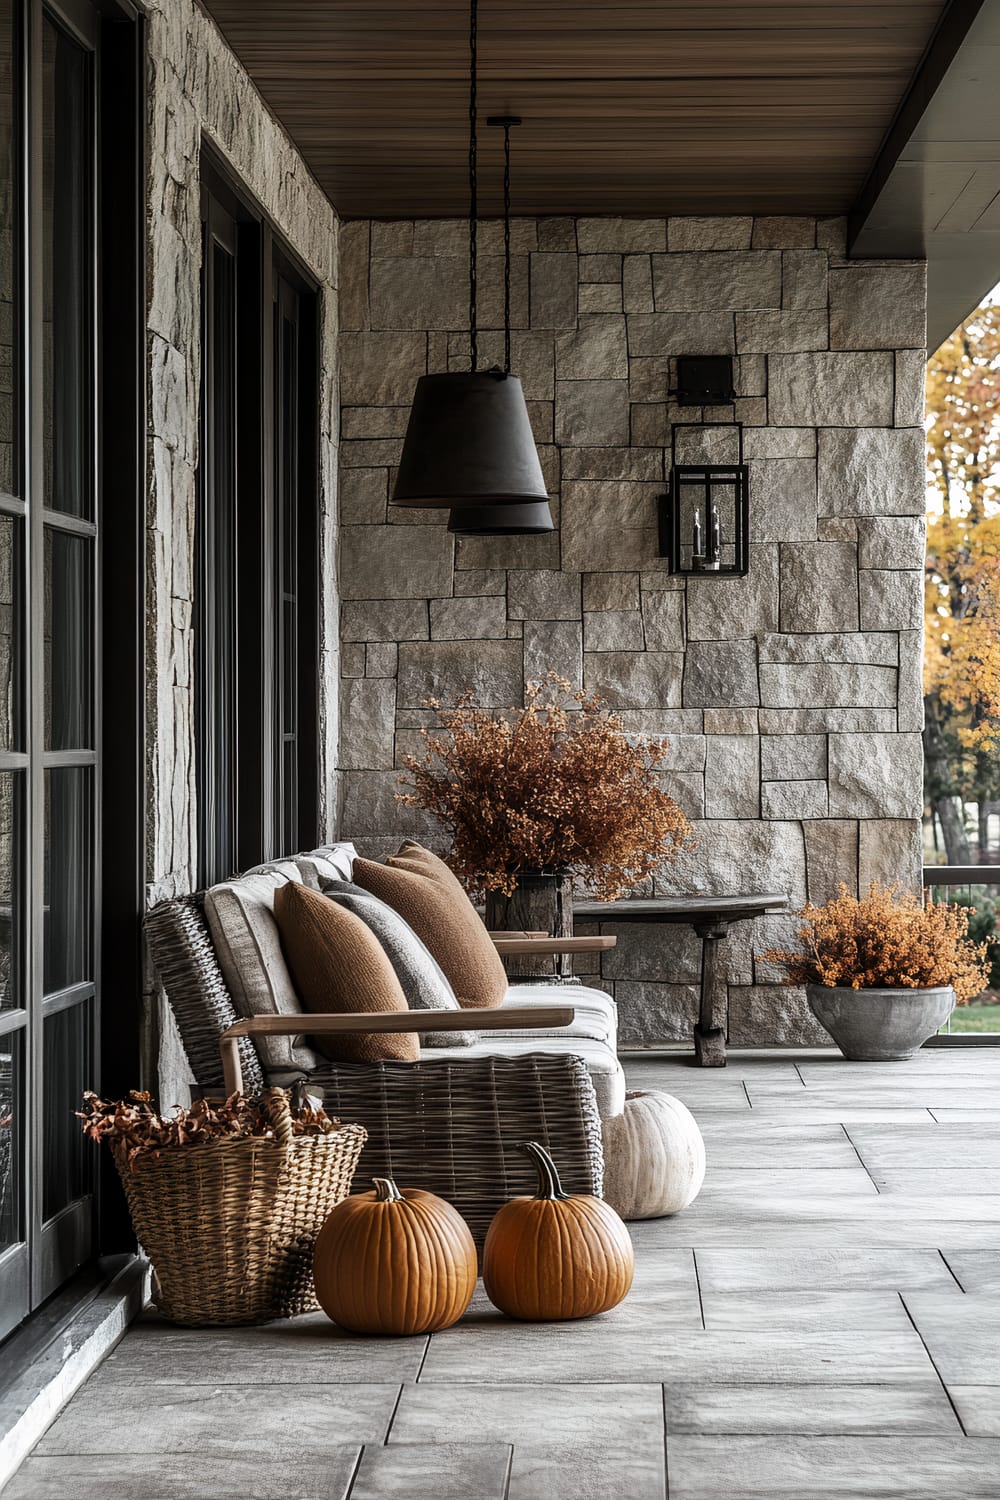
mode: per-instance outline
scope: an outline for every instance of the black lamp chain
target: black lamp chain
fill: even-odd
[[[510,161],[510,123],[504,123],[504,174],[503,189],[504,211],[503,237],[504,241],[504,374],[509,376],[511,368],[511,237],[510,216],[511,194]]]
[[[470,130],[469,153],[469,183],[470,197],[469,220],[469,309],[471,360],[470,371],[476,373],[478,365],[477,289],[477,248],[478,204],[477,151],[477,78],[478,0],[470,0],[470,27],[469,36],[470,70],[469,115]]]

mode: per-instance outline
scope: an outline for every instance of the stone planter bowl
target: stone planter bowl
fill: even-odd
[[[858,1061],[891,1061],[908,1059],[945,1022],[955,1005],[954,991],[950,987],[853,990],[848,987],[831,987],[812,984],[807,986],[807,998],[813,1014],[838,1045],[846,1058]]]

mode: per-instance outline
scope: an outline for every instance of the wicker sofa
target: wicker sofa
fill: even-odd
[[[497,1012],[415,1012],[406,1017],[366,1018],[364,1029],[418,1029],[424,1042],[418,1063],[332,1063],[313,1054],[300,1034],[358,1026],[356,1018],[302,1018],[284,964],[268,897],[286,879],[315,886],[324,875],[349,876],[352,845],[330,845],[255,869],[222,886],[159,904],[147,915],[145,927],[149,954],[170,1004],[200,1091],[216,1092],[237,1079],[247,1091],[299,1081],[323,1097],[329,1112],[364,1125],[369,1137],[358,1171],[360,1181],[383,1174],[446,1196],[466,1216],[479,1243],[497,1207],[511,1195],[532,1191],[535,1173],[516,1146],[525,1139],[538,1139],[553,1152],[568,1191],[602,1193],[601,1119],[622,1111],[625,1081],[616,1054],[616,1010],[610,996],[577,984],[515,986]],[[429,1044],[460,1024],[480,1033],[473,1044],[446,1048]],[[238,944],[219,922],[224,901],[247,922]],[[258,990],[262,977],[279,1000],[264,1014],[246,970],[255,970]],[[284,1052],[274,1050],[277,1036],[287,1039]]]

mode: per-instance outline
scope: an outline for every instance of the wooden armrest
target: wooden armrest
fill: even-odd
[[[559,938],[547,935],[537,936],[529,934],[514,933],[493,936],[494,945],[499,955],[548,955],[606,951],[617,946],[617,936],[609,935]]]
[[[567,1005],[527,1007],[513,1006],[483,1009],[397,1011],[372,1014],[344,1013],[302,1013],[291,1015],[263,1015],[242,1019],[223,1033],[220,1044],[226,1095],[242,1091],[243,1082],[238,1043],[239,1038],[257,1035],[322,1035],[352,1033],[389,1033],[467,1030],[474,1029],[478,1031],[552,1028],[570,1025],[575,1015],[574,1007]]]

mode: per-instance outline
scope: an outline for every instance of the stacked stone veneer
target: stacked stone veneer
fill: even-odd
[[[328,794],[334,783],[337,747],[336,452],[338,424],[337,343],[337,267],[339,222],[333,209],[214,24],[193,0],[150,0],[145,6],[148,67],[147,404],[148,431],[146,772],[148,792],[147,874],[149,902],[192,888],[196,866],[196,793],[194,772],[193,569],[200,363],[201,185],[204,153],[213,150],[316,281],[320,307],[320,507],[322,771],[323,831],[332,833],[336,799]]]
[[[467,367],[465,226],[441,220],[343,225],[341,268],[341,713],[342,832],[379,851],[406,831],[441,840],[433,824],[395,801],[400,756],[415,748],[430,695],[452,704],[469,687],[478,703],[499,708],[521,701],[524,683],[552,669],[608,698],[630,729],[670,736],[669,788],[694,822],[699,848],[656,878],[657,892],[778,890],[797,904],[876,879],[919,880],[923,466],[924,266],[846,261],[842,220],[739,218],[517,220],[512,237],[513,368],[522,378],[559,529],[552,537],[452,540],[441,512],[395,511],[386,505],[415,380],[422,372]],[[658,555],[656,509],[669,462],[671,423],[679,423],[678,460],[732,459],[732,432],[698,423],[742,421],[751,475],[751,565],[746,579],[679,579]],[[600,979],[619,999],[624,1043],[646,1045],[689,1036],[697,998],[699,948],[682,928],[624,928]],[[797,992],[776,987],[776,974],[755,955],[795,924],[775,918],[738,930],[728,945],[729,1035],[734,1044],[823,1040]],[[735,354],[736,403],[703,412],[675,408],[668,395],[677,354]],[[481,259],[485,364],[500,358],[500,240],[493,224],[484,226]]]

